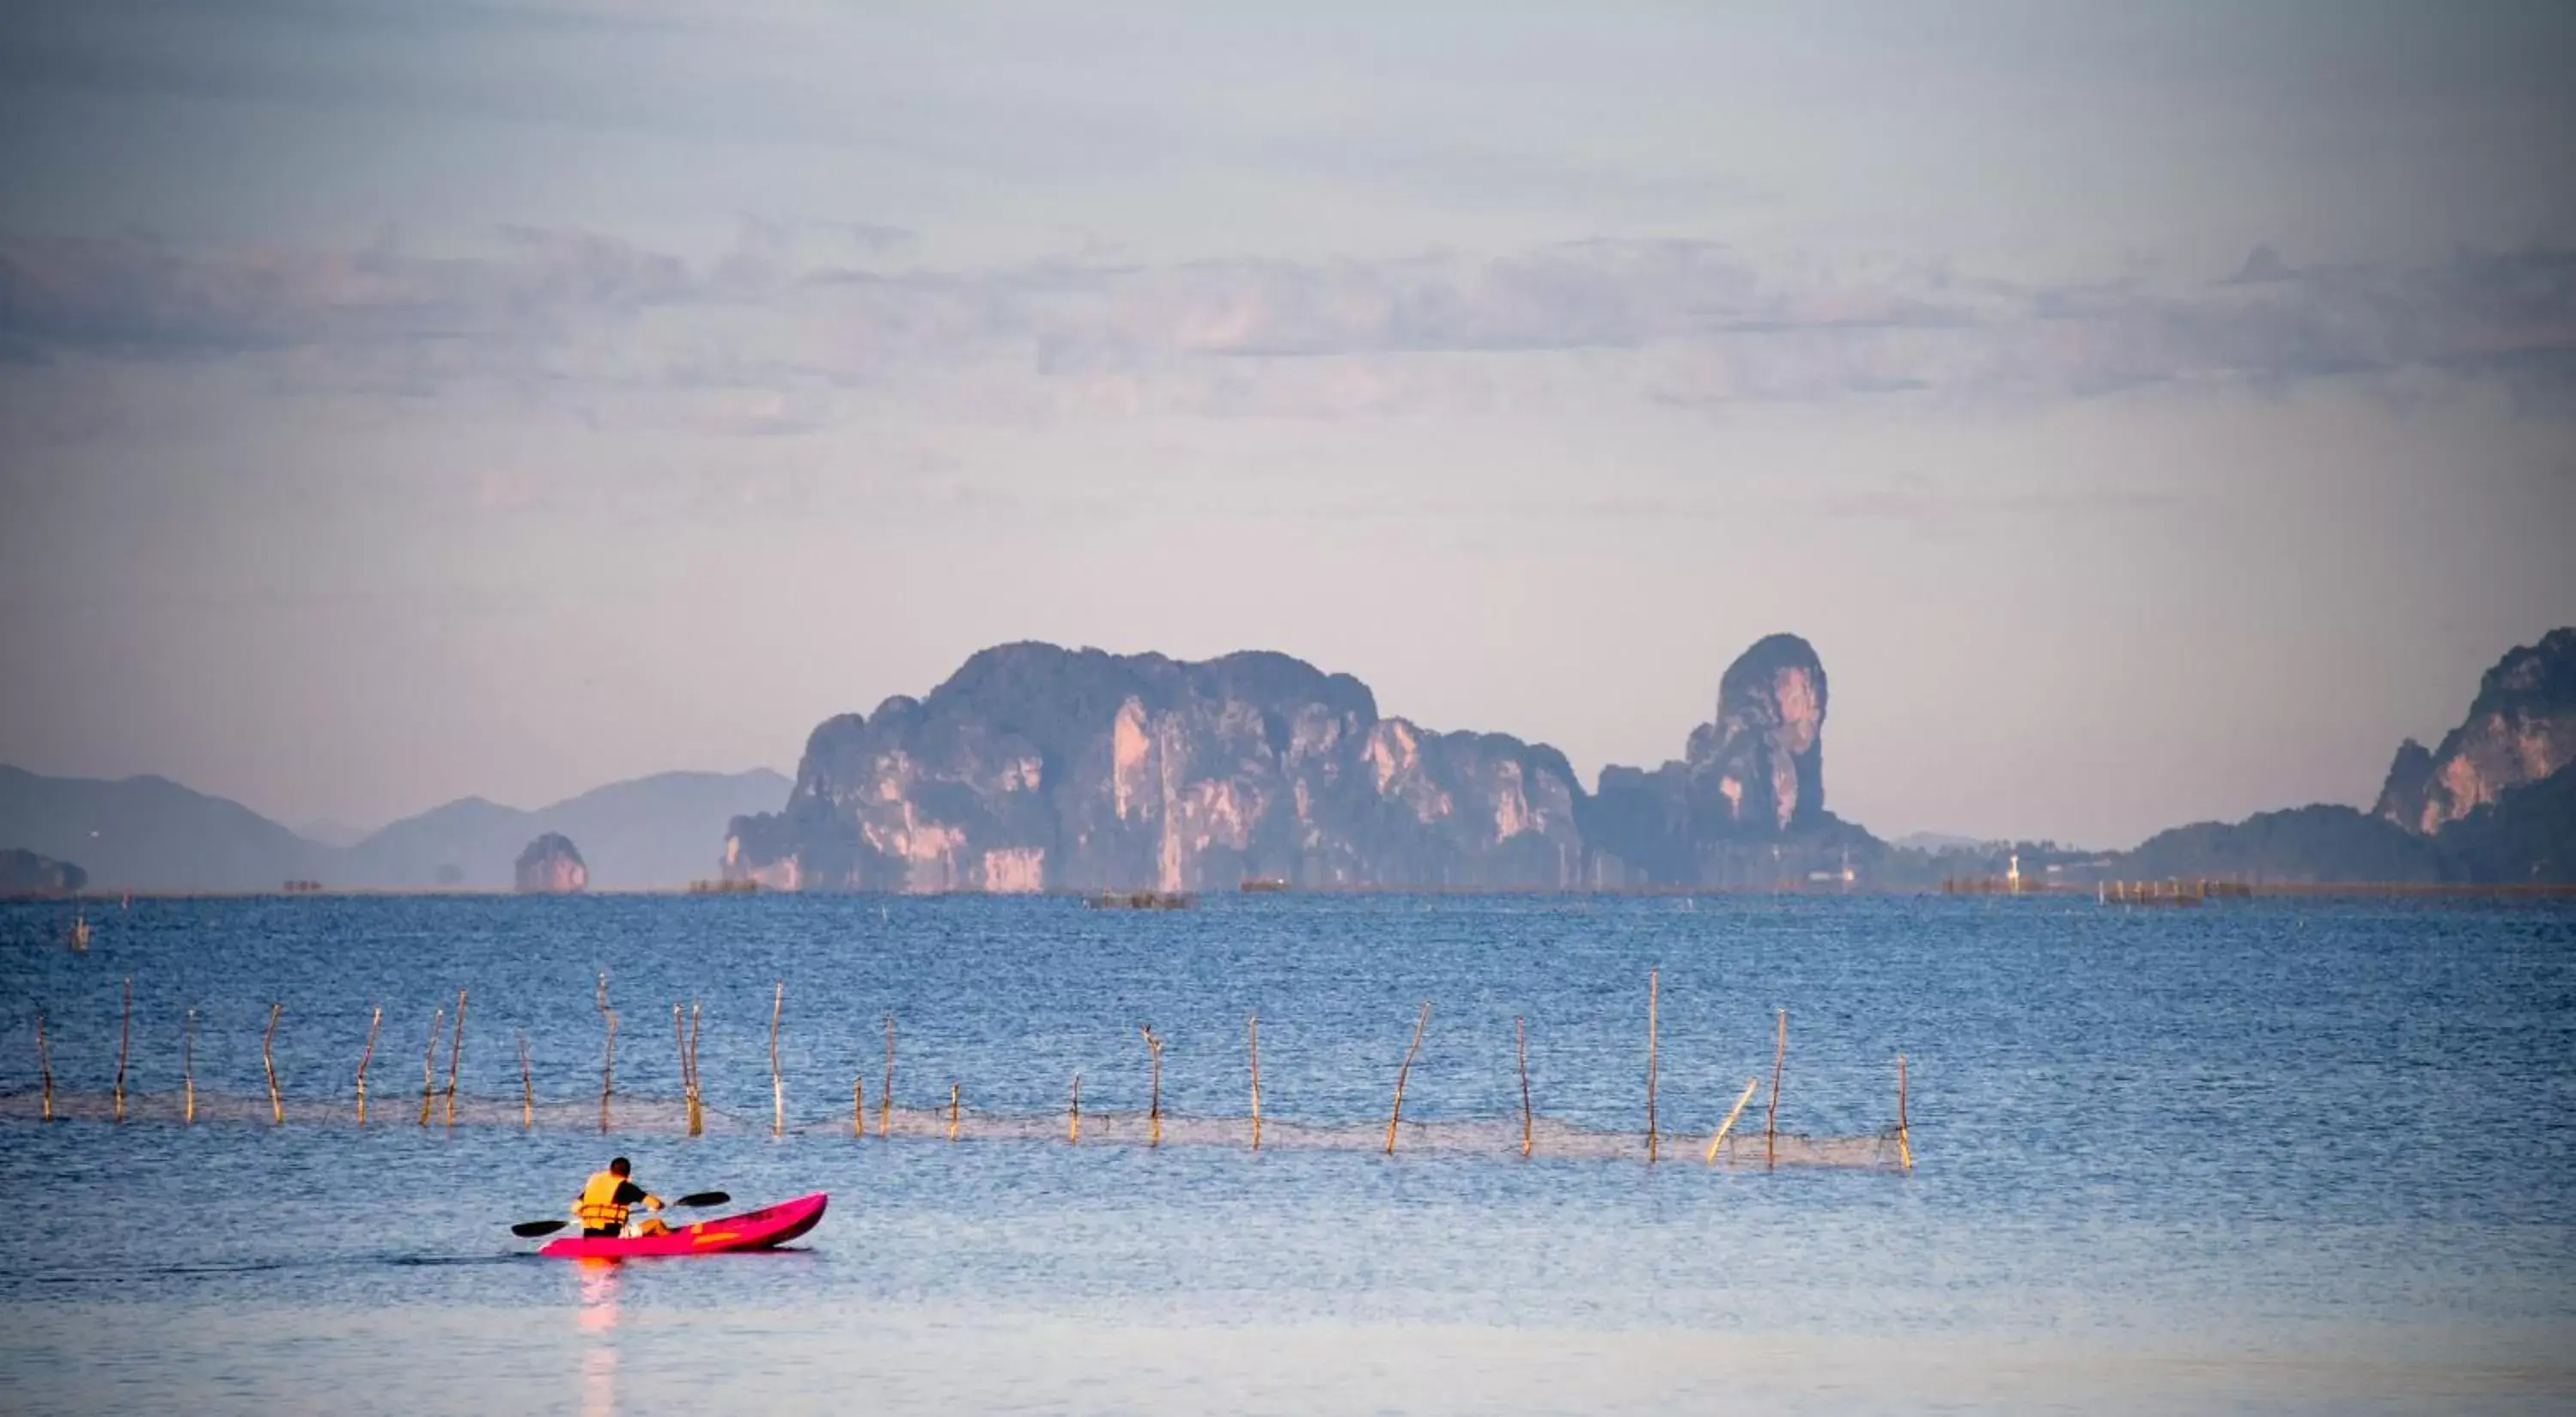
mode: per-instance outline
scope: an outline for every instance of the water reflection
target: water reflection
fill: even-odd
[[[619,1314],[618,1304],[622,1267],[616,1260],[575,1260],[580,1273],[578,1325],[592,1340],[582,1359],[583,1417],[610,1417],[615,1407],[615,1374],[617,1358],[613,1337]]]

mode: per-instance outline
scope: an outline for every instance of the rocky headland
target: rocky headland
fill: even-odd
[[[569,894],[585,890],[588,880],[587,867],[578,849],[568,837],[558,833],[546,833],[535,838],[517,857],[514,867],[515,889],[523,893]]]
[[[1198,663],[1025,642],[981,651],[924,698],[893,697],[869,714],[836,716],[812,732],[785,809],[735,819],[724,849],[724,876],[774,888],[883,890],[1232,889],[1249,879],[1312,887],[1556,888],[1774,880],[1828,862],[1863,869],[1885,848],[1824,811],[1822,753],[1827,681],[1812,646],[1792,635],[1758,642],[1721,678],[1716,717],[1688,735],[1683,758],[1652,771],[1611,767],[1588,794],[1560,751],[1503,734],[1439,731],[1381,713],[1367,685],[1278,653],[1244,652]]]
[[[2430,750],[2410,738],[2399,747],[2370,813],[2323,805],[2258,815],[2236,824],[2203,823],[2159,833],[2115,864],[2114,873],[2144,878],[2208,876],[2277,883],[2576,884],[2576,628],[2558,628],[2531,646],[2514,647],[2483,675],[2465,719]]]

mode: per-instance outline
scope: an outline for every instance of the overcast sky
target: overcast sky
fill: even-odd
[[[2461,717],[2482,668],[2576,612],[2576,9],[2564,5],[2184,4],[1012,6],[248,0],[17,2],[0,34],[0,761],[63,775],[165,774],[289,821],[370,825],[468,793],[526,806],[663,768],[793,767],[814,722],[932,686],[976,647],[1025,637],[1195,657],[1273,647],[1366,680],[1388,714],[1553,742],[1583,770],[1676,757],[1735,653],[1775,629],[1811,638],[1831,675],[1827,803],[1884,835],[1929,829],[2125,845],[2162,826],[2321,799],[2366,804],[2401,736],[2433,738]]]

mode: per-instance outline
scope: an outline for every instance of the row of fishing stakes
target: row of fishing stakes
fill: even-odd
[[[426,1127],[443,1100],[443,1124],[454,1126],[468,991],[459,989],[452,1025],[443,1006],[435,1012],[423,1053],[423,1081],[417,1124]],[[687,1130],[692,1137],[704,1134],[699,1054],[702,1004],[671,1005]],[[1661,1132],[1658,1119],[1660,970],[1649,971],[1645,1068],[1646,1149],[1649,1163],[1659,1160]],[[612,1129],[617,1012],[610,1006],[605,972],[597,978],[593,1005],[605,1023],[599,1121],[602,1133]],[[1398,1070],[1382,1150],[1392,1155],[1399,1139],[1403,1097],[1433,1009],[1425,1000]],[[1766,1165],[1776,1166],[1778,1105],[1785,1068],[1786,1009],[1776,1014],[1774,1063],[1763,1128]],[[784,1079],[779,1045],[785,988],[775,985],[768,1043],[773,1102],[773,1136],[785,1135]],[[1149,1069],[1148,1144],[1158,1147],[1162,1138],[1161,1069],[1164,1040],[1148,1026],[1140,1026]],[[1521,1108],[1520,1155],[1534,1152],[1534,1116],[1528,1072],[1525,1018],[1514,1018],[1514,1039]],[[122,987],[119,1044],[112,1096],[112,1115],[120,1124],[126,1117],[125,1081],[131,1044],[132,980]],[[884,1061],[877,1116],[877,1136],[890,1136],[896,1057],[896,1021],[891,1012],[884,1017]],[[1250,1145],[1257,1152],[1263,1141],[1258,1014],[1246,1017],[1251,1096]],[[262,1058],[273,1125],[284,1121],[283,1098],[272,1053],[283,1004],[273,1003],[262,1037]],[[382,1007],[375,1006],[354,1080],[356,1121],[368,1122],[367,1076],[382,1022]],[[1704,1160],[1713,1165],[1741,1115],[1763,1084],[1750,1078],[1707,1145]],[[1900,1168],[1912,1170],[1905,1057],[1898,1055],[1896,1141]],[[183,1116],[191,1124],[197,1115],[192,1059],[197,1011],[189,1009],[182,1040]],[[41,1012],[35,1022],[44,1121],[55,1120],[49,1038]],[[534,1126],[533,1072],[527,1036],[517,1034],[522,1090],[522,1125]],[[1081,1134],[1081,1073],[1071,1076],[1066,1140],[1078,1145]],[[864,1074],[853,1077],[852,1135],[867,1135]],[[945,1130],[948,1141],[958,1139],[962,1114],[962,1086],[952,1081]],[[449,1039],[449,1059],[443,1094],[436,1076],[436,1049],[442,1033]]]

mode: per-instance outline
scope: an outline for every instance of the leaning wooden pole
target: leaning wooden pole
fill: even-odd
[[[1431,1004],[1426,1000],[1421,1006],[1412,1040],[1404,1059],[1399,1068],[1384,1143],[1384,1153],[1391,1155],[1395,1149],[1401,1112],[1401,1104],[1410,1067],[1419,1048],[1431,1009]]]
[[[773,1003],[773,1014],[769,1036],[769,1058],[773,1087],[773,1137],[783,1136],[784,1113],[783,1094],[783,1075],[781,1069],[779,1051],[779,1034],[783,1005],[783,980],[776,982]]]
[[[183,1124],[192,1125],[195,1119],[196,1105],[193,1071],[193,1041],[195,1030],[196,1011],[192,1008],[186,1011],[183,1033],[182,1066],[183,1082]]]
[[[125,1080],[130,1041],[132,1002],[132,981],[129,975],[123,982],[119,1049],[112,1091],[112,1109],[114,1121],[121,1124],[126,1114]]]
[[[1160,1103],[1160,1060],[1163,1044],[1148,1026],[1140,1026],[1140,1032],[1149,1050],[1150,1083],[1149,1088],[1149,1147],[1159,1147],[1162,1130]]]
[[[457,1014],[454,1019],[450,1066],[444,1096],[444,1125],[452,1128],[455,1121],[455,1107],[461,1056],[462,1031],[467,1008],[467,991],[460,988]]]
[[[428,1126],[434,1092],[434,1060],[435,1046],[445,1029],[445,1010],[441,1005],[434,1013],[433,1024],[424,1047],[423,1064],[423,1084],[417,1125]]]
[[[686,1051],[685,1109],[688,1134],[693,1137],[703,1135],[702,1085],[699,1062],[702,1004],[691,1002],[689,1013],[689,1024]]]
[[[1525,1024],[1523,1017],[1515,1016],[1516,1050],[1520,1088],[1522,1127],[1520,1154],[1525,1158],[1531,1156],[1533,1149],[1533,1117],[1526,1057]]]
[[[1658,1045],[1658,1000],[1659,970],[1650,970],[1645,1092],[1647,1159],[1650,1165],[1657,1161],[1659,1153],[1657,1115]]]
[[[866,1132],[865,1121],[864,1071],[854,1075],[852,1124],[854,1137],[864,1137]]]
[[[263,1037],[262,1054],[272,1112],[273,1125],[283,1123],[282,1096],[274,1067],[272,1047],[274,1035],[283,1005],[273,1001],[271,1014]]]
[[[945,1139],[952,1143],[958,1139],[960,1119],[960,1100],[961,1088],[958,1083],[952,1082]]]
[[[884,1017],[884,1060],[878,1109],[878,1135],[882,1140],[890,1135],[890,1113],[896,1053],[896,1026],[894,1013],[888,1012]]]
[[[671,1006],[674,1034],[675,1056],[685,1117],[691,1096],[688,1052],[684,1009],[680,1003],[674,1002]]]
[[[39,1012],[36,1017],[36,1047],[40,1070],[42,1097],[42,1121],[49,1122],[55,1119],[53,1100],[54,1091],[50,1063],[49,1048],[43,1013]]]
[[[1251,1099],[1251,1149],[1257,1152],[1261,1148],[1262,1124],[1257,1014],[1248,1015],[1248,1042],[1250,1069]]]
[[[382,1009],[372,1005],[369,1031],[355,1075],[355,1111],[357,1125],[364,1126],[367,1122],[367,1096],[366,1077],[380,1029]]]
[[[1729,1111],[1709,1143],[1705,1159],[1707,1163],[1713,1165],[1722,1146],[1740,1114],[1759,1087],[1759,1078],[1750,1078],[1736,1103]]]
[[[595,996],[595,1008],[604,1017],[605,1033],[599,1128],[603,1134],[610,1130],[612,1112],[614,1048],[617,1025],[617,1014],[609,1004],[606,989],[606,974],[602,972],[598,975]]]
[[[1907,1118],[1907,1075],[1905,1054],[1897,1055],[1897,1141],[1901,1168],[1910,1171],[1913,1167]]]
[[[1767,1099],[1765,1133],[1766,1167],[1776,1165],[1776,1118],[1785,1053],[1786,1012],[1783,1008],[1778,1011],[1775,1041],[1775,1064],[1770,1093]]]
[[[1068,1145],[1079,1145],[1081,1126],[1081,1100],[1080,1091],[1081,1075],[1078,1069],[1072,1074],[1068,1120]]]
[[[519,1060],[521,1065],[523,1089],[523,1128],[533,1128],[533,1087],[532,1064],[528,1039],[522,1029],[517,1036]]]

